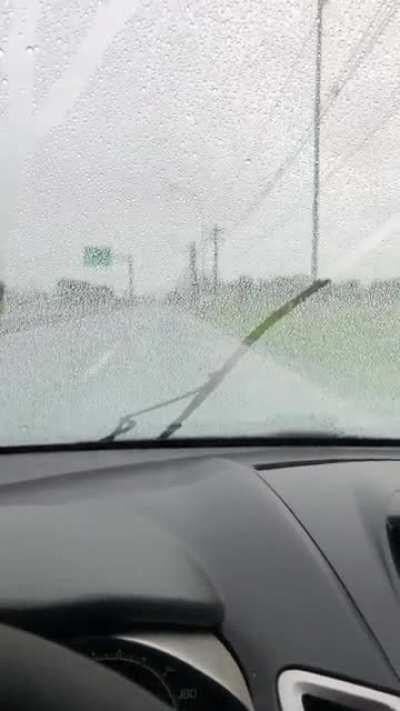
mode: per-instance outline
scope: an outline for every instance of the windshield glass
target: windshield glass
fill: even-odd
[[[290,433],[398,437],[400,408],[399,346],[400,340],[400,4],[379,0],[75,0],[0,0],[0,445],[7,446],[122,438],[261,436]]]

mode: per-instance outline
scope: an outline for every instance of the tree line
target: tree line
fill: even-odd
[[[339,281],[332,281],[317,293],[313,298],[319,301],[336,300],[352,303],[361,302],[382,305],[400,302],[400,278],[377,279],[367,283],[354,279]],[[278,276],[267,279],[255,279],[249,276],[242,276],[237,279],[229,281],[220,286],[223,291],[239,299],[256,298],[262,296],[268,296],[275,300],[289,299],[307,287],[310,283],[310,278],[306,275],[301,274],[290,276]]]
[[[277,303],[287,300],[294,296],[310,285],[310,277],[304,274],[298,274],[289,276],[277,276],[269,278],[254,278],[248,275],[243,275],[236,279],[232,280],[221,281],[216,292],[211,281],[203,280],[203,282],[194,286],[187,285],[186,288],[176,288],[168,293],[165,299],[167,303],[184,305],[188,303],[194,305],[211,299],[241,301],[246,302],[250,300]],[[389,306],[396,303],[400,303],[400,278],[378,279],[367,282],[362,282],[356,279],[332,281],[312,297],[320,303],[336,301],[343,303],[362,303],[379,306]]]

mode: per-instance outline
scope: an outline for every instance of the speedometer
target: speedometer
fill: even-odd
[[[74,646],[106,666],[130,680],[156,697],[166,705],[178,711],[209,711],[215,709],[219,711],[252,711],[253,707],[243,675],[233,658],[220,641],[211,635],[196,633],[141,633],[122,637],[92,638],[81,641]]]
[[[119,649],[114,652],[104,654],[92,652],[92,656],[100,663],[104,664],[148,691],[166,704],[174,708],[178,708],[174,695],[168,686],[167,673],[161,673],[155,670],[151,659],[150,662],[146,656],[134,656],[126,650]]]

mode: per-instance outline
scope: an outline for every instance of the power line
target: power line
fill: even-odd
[[[356,145],[354,149],[350,151],[345,155],[343,160],[338,162],[331,171],[327,171],[322,177],[321,181],[324,184],[331,180],[344,166],[346,162],[359,153],[368,141],[379,131],[385,126],[390,119],[396,115],[400,108],[400,92],[397,97],[398,101],[398,105],[390,107],[384,114],[364,136],[362,140]],[[269,235],[289,223],[301,206],[298,202],[296,207],[283,217],[285,218],[280,218],[273,223],[268,229]],[[400,82],[394,91],[391,94],[395,96],[400,90]]]
[[[367,33],[371,27],[371,22],[378,16],[378,11],[369,23],[358,43],[355,50],[352,54],[347,74],[342,79],[334,94],[324,107],[320,114],[320,124],[324,119],[336,101],[346,85],[353,77],[360,66],[371,51],[377,40],[384,31],[393,17],[399,11],[399,6],[394,5],[389,13],[384,17],[379,26],[375,30],[368,42],[367,47],[362,50],[358,57],[354,56],[360,51],[360,45],[365,39]],[[275,172],[258,196],[253,200],[233,226],[234,229],[249,217],[271,193],[281,178],[296,160],[298,156],[302,153],[303,149],[308,142],[314,127],[314,123],[312,121],[300,141],[299,145],[288,156]]]
[[[365,134],[362,139],[347,154],[343,156],[343,159],[338,161],[335,167],[334,165],[331,170],[328,169],[322,177],[324,184],[330,180],[344,167],[347,162],[363,149],[367,142],[371,140],[396,114],[400,108],[400,82],[398,82],[396,86],[392,91],[389,100],[395,98],[395,106],[391,105],[384,113]],[[292,211],[287,219],[282,224],[286,224],[294,213]],[[276,224],[272,228],[273,230],[280,225]]]
[[[389,107],[379,119],[357,144],[357,145],[344,156],[343,160],[339,160],[336,165],[326,171],[322,176],[322,181],[324,184],[330,180],[343,168],[347,161],[359,153],[368,141],[387,124],[390,119],[396,115],[400,108],[400,81],[392,91],[390,98],[398,99],[396,104]],[[294,209],[284,216],[284,218],[279,218],[272,224],[268,230],[268,234],[274,233],[276,229],[284,227],[290,221],[301,206],[298,202]]]
[[[299,61],[309,41],[315,30],[317,20],[314,20],[298,51],[286,77],[282,84],[278,95],[268,113],[265,123],[267,125],[271,123],[274,113],[281,103],[283,95],[290,82],[295,71],[298,67]],[[259,150],[256,145],[251,152],[247,155],[246,160],[251,160],[258,154]],[[243,171],[243,167],[240,168],[235,177],[231,182],[238,179]]]
[[[392,19],[399,9],[399,5],[393,5],[392,9],[387,12],[383,17],[379,25],[375,29],[372,35],[367,42],[365,47],[362,46],[369,31],[373,26],[374,21],[378,18],[379,12],[384,6],[383,2],[378,8],[374,16],[368,24],[351,55],[349,65],[346,72],[346,67],[344,67],[344,75],[339,85],[335,90],[330,100],[325,107],[324,112],[326,114],[342,92],[345,87],[354,76],[364,60],[372,50],[379,38],[386,29]]]
[[[366,133],[364,137],[353,150],[349,151],[344,157],[343,161],[339,161],[333,169],[329,172],[327,172],[326,181],[332,179],[354,155],[360,152],[367,142],[379,131],[385,126],[390,119],[396,115],[400,107],[400,103],[386,111],[377,123]],[[391,93],[396,94],[400,89],[400,82],[396,90]],[[400,95],[396,98],[400,99]]]
[[[288,155],[284,163],[279,166],[264,188],[246,209],[242,214],[238,220],[234,223],[233,228],[235,228],[249,217],[272,191],[277,183],[287,170],[295,161],[302,151],[305,145],[308,141],[312,126],[310,126],[300,143],[292,153]]]

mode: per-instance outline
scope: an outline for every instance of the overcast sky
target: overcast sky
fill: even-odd
[[[81,266],[84,245],[110,245],[116,254],[132,252],[138,291],[172,287],[182,275],[188,256],[188,242],[196,239],[206,267],[210,264],[210,247],[206,239],[215,223],[225,230],[220,266],[226,279],[246,273],[257,277],[310,271],[313,158],[313,109],[315,76],[316,0],[0,0],[0,268],[9,285],[52,287],[60,276],[88,278],[125,289],[127,271],[118,263],[109,271],[90,271]],[[327,0],[323,9],[320,266],[322,275],[372,277],[400,276],[400,11],[397,0]]]

